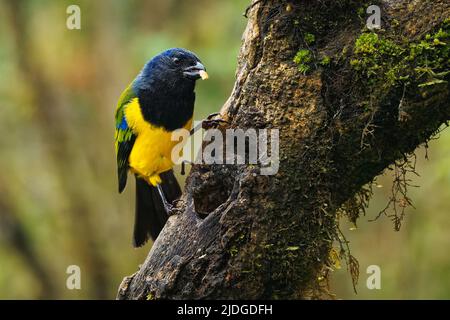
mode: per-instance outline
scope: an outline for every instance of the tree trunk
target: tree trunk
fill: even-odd
[[[349,253],[346,241],[339,229],[338,219],[346,215],[354,224],[370,198],[370,183],[389,166],[397,164],[400,174],[393,199],[394,212],[391,216],[398,227],[405,207],[409,202],[405,190],[408,181],[400,179],[408,169],[408,156],[420,145],[427,142],[449,118],[449,47],[450,3],[446,0],[420,1],[394,0],[381,2],[382,29],[371,32],[366,29],[366,8],[374,1],[336,0],[254,1],[248,11],[248,24],[244,34],[233,92],[220,112],[230,123],[229,128],[278,128],[280,135],[280,169],[277,175],[262,176],[254,165],[194,165],[189,176],[182,199],[178,204],[179,214],[172,216],[153,246],[146,260],[137,273],[124,279],[118,293],[118,299],[226,299],[319,298],[326,297],[328,271],[339,258],[345,259],[356,282],[358,273],[357,261]],[[333,249],[333,243],[340,244],[340,250]]]

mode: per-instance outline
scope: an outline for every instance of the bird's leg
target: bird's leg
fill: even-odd
[[[172,212],[174,209],[173,205],[169,203],[168,202],[165,196],[160,184],[158,184],[157,187],[159,193],[163,203],[164,208],[166,212],[169,216],[173,214],[173,212]]]
[[[221,114],[217,112],[218,113],[213,113],[208,116],[205,120],[203,120],[201,124],[203,129],[206,129],[215,128],[221,125],[222,124],[229,124],[229,122],[220,118],[214,119],[217,116]]]
[[[206,129],[215,128],[221,125],[222,124],[228,124],[229,122],[225,120],[219,118],[217,119],[212,119],[215,117],[221,114],[219,113],[212,113],[205,118],[207,119],[202,120],[202,122],[192,129],[190,130],[190,134],[191,136],[201,128]]]

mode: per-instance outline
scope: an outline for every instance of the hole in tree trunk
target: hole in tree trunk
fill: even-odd
[[[226,202],[230,195],[235,181],[235,167],[227,165],[205,165],[198,168],[192,177],[196,180],[192,183],[194,206],[195,212],[202,218],[204,218],[225,202]]]

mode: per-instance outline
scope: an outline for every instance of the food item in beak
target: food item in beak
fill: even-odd
[[[206,71],[202,70],[201,71],[200,69],[199,74],[202,80],[205,80],[209,78],[209,77]]]

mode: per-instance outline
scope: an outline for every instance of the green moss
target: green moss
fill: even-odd
[[[325,67],[329,66],[331,62],[331,58],[327,56],[323,56],[320,60],[315,58],[313,54],[310,50],[304,49],[302,49],[298,51],[293,60],[298,66],[298,70],[304,74],[306,74],[311,71],[313,67],[317,67],[317,64],[323,67]]]
[[[232,246],[234,247],[230,248],[229,252],[232,257],[237,255],[238,251],[237,247],[236,246]]]
[[[304,37],[304,39],[307,45],[311,45],[315,42],[315,38],[314,34],[308,33],[306,33]]]
[[[313,58],[311,51],[306,49],[302,49],[298,51],[293,60],[298,66],[299,71],[305,74],[311,69],[310,63],[312,62]]]
[[[366,7],[361,7],[357,9],[357,14],[360,18],[364,18],[366,15]]]
[[[325,67],[325,66],[329,66],[331,62],[331,58],[327,56],[324,56],[320,62],[321,65]]]
[[[244,234],[240,234],[230,242],[230,246],[228,252],[229,253],[231,257],[237,256],[239,252],[239,249],[237,248],[241,248],[246,241],[246,235]]]
[[[382,91],[400,84],[407,85],[414,84],[419,87],[423,87],[435,85],[446,82],[444,78],[448,75],[447,71],[450,65],[450,24],[447,20],[438,31],[433,34],[428,34],[420,41],[416,43],[399,42],[398,43],[372,32],[364,33],[356,40],[354,50],[354,56],[350,63],[353,68],[358,72],[362,81],[366,82],[370,87],[378,88]]]
[[[356,57],[350,61],[352,67],[368,79],[370,84],[374,84],[380,78],[380,74],[386,74],[386,77],[390,85],[397,77],[393,75],[397,73],[395,64],[396,60],[400,58],[405,51],[402,47],[387,39],[382,39],[375,33],[363,33],[356,41],[354,51]]]
[[[301,49],[303,50],[299,50],[294,58],[294,62],[298,64],[307,63],[311,61],[312,60],[311,53],[310,51],[306,49]]]

